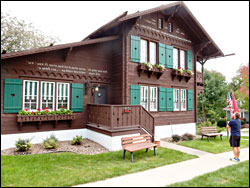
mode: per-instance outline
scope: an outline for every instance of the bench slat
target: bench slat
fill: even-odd
[[[126,140],[122,141],[122,145],[124,145],[129,143],[133,143],[136,142],[134,143],[141,141],[150,141],[150,138],[142,138],[138,139],[135,139],[131,140],[133,139],[129,140]]]
[[[121,138],[122,142],[124,140],[135,139],[133,138],[144,137],[150,137],[150,135],[146,134],[137,136],[127,137]]]
[[[145,144],[141,144],[128,146],[123,149],[130,152],[132,152],[140,150],[149,148],[157,146],[157,144],[152,143],[149,143]]]

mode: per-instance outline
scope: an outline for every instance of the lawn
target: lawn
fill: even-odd
[[[230,146],[229,141],[226,136],[223,136],[223,138],[221,142],[220,137],[217,136],[216,139],[212,138],[210,138],[210,142],[207,141],[207,138],[203,138],[203,140],[199,139],[198,140],[186,141],[180,142],[179,145],[180,145],[196,149],[212,153],[220,153],[230,151],[233,149]],[[244,148],[249,147],[249,141],[247,140],[241,140],[241,148]]]
[[[173,184],[167,187],[249,187],[249,161],[245,161],[238,164],[232,165],[218,170],[214,172],[205,174],[206,175],[199,176],[188,181]]]
[[[122,160],[122,155],[123,151],[111,152],[94,155],[84,155],[69,153],[46,154],[19,156],[5,156],[1,155],[1,186],[4,187],[11,186],[18,187],[22,186],[35,187],[62,186],[71,186],[105,179],[145,170],[165,165],[196,158],[197,156],[187,154],[177,151],[165,148],[157,148],[157,156],[154,156],[153,151],[146,152],[144,151],[139,151],[134,153],[134,163],[130,163],[130,157],[129,153],[126,154],[126,158]]]

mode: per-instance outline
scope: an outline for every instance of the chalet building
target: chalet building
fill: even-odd
[[[81,135],[99,143],[111,150],[121,150],[121,137],[138,135],[147,132],[155,138],[169,137],[174,134],[194,133],[197,120],[197,94],[203,90],[203,74],[196,72],[196,61],[203,65],[206,60],[224,55],[208,34],[182,1],[170,4],[131,14],[124,13],[95,31],[79,42],[59,45],[11,53],[1,54],[1,149],[12,147],[18,138],[33,138],[32,143],[39,143],[53,132],[61,140],[68,140],[77,135]],[[62,107],[73,110],[73,117],[43,119],[35,116],[20,120],[17,113],[22,109],[35,112],[39,109],[57,110]],[[181,74],[175,68],[180,68],[190,70]]]

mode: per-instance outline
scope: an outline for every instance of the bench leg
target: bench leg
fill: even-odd
[[[201,140],[203,140],[203,136],[202,134]]]
[[[210,141],[210,137],[208,135],[207,140],[208,138],[208,143]]]
[[[126,149],[125,151],[124,149],[123,154],[123,160],[125,157]]]
[[[146,152],[148,152],[148,148],[147,147]]]
[[[156,145],[154,148],[154,154],[156,157]]]
[[[220,135],[220,138],[222,142],[222,135]]]
[[[133,152],[131,152],[131,161],[133,164]]]

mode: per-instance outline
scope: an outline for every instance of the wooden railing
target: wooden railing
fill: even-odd
[[[88,104],[88,123],[96,124],[97,125],[101,126],[105,126],[112,130],[120,129],[124,128],[139,127],[144,128],[147,132],[153,136],[154,136],[154,117],[140,105],[117,105],[95,104]]]

